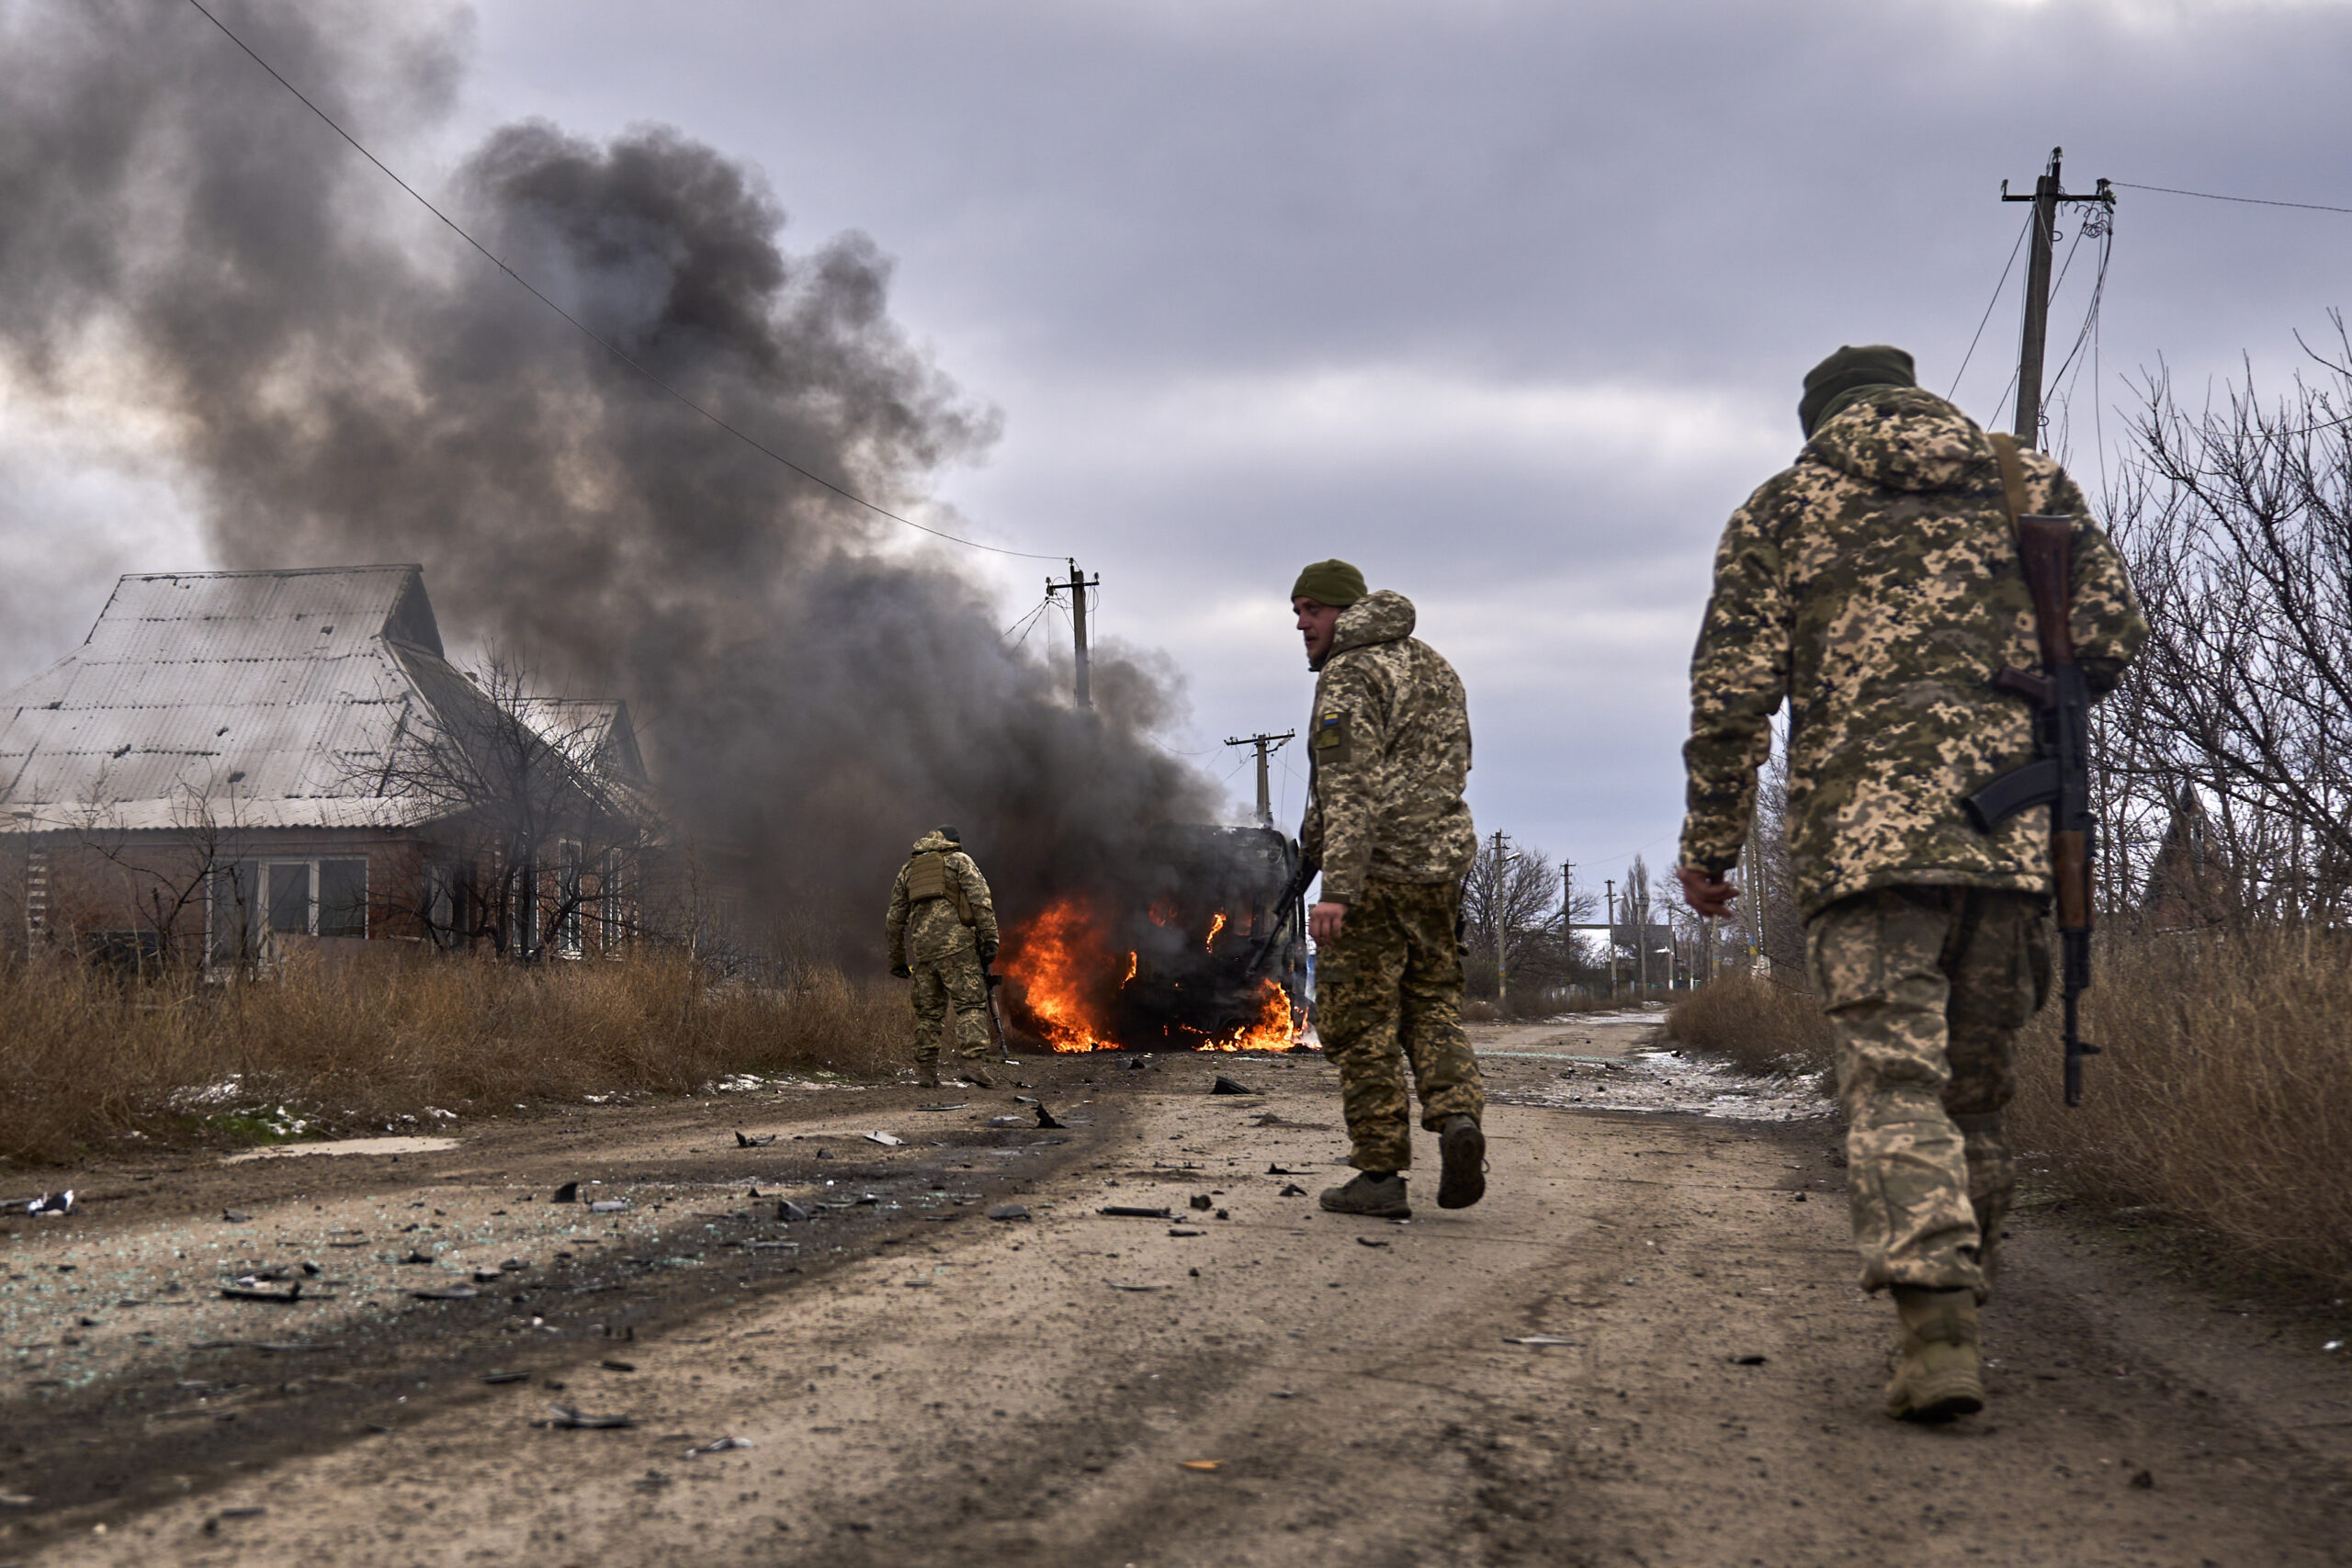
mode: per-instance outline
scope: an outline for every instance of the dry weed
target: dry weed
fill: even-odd
[[[2337,1286],[2352,1284],[2352,943],[2341,933],[2287,931],[2137,941],[2100,951],[2084,1008],[2084,1035],[2105,1049],[2086,1064],[2086,1104],[2070,1111],[2061,1103],[2055,1003],[2020,1040],[2020,1091],[2011,1113],[2013,1143],[2048,1180],[2082,1198],[2120,1206],[2146,1206],[2213,1236],[2253,1264]]]
[[[1826,1071],[1833,1064],[1833,1043],[1829,1023],[1810,994],[1749,975],[1724,974],[1675,1003],[1667,1015],[1667,1032],[1686,1046],[1722,1057],[1746,1071],[1760,1074]]]
[[[148,984],[120,983],[66,960],[35,960],[0,972],[0,1157],[54,1162],[108,1136],[184,1131],[203,1112],[189,1092],[236,1079],[235,1103],[294,1106],[317,1129],[363,1128],[441,1108],[458,1111],[591,1093],[690,1091],[730,1073],[829,1070],[857,1077],[887,1075],[903,1050],[908,1021],[901,987],[862,987],[833,973],[794,991],[710,983],[700,965],[680,955],[652,954],[610,964],[510,964],[453,958],[334,966],[293,964],[267,982],[219,985],[184,975]]]

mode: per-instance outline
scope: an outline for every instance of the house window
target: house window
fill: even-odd
[[[604,857],[598,887],[602,945],[608,952],[618,951],[627,936],[621,858],[617,851],[607,851]]]
[[[240,861],[213,869],[209,913],[210,952],[215,962],[237,962],[255,955],[265,936],[321,936],[363,938],[368,934],[368,861],[358,856],[297,860],[272,858]]]
[[[316,863],[316,934],[324,937],[365,938],[368,934],[368,861],[359,857],[320,860]]]

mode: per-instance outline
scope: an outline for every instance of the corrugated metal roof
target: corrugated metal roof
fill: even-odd
[[[125,829],[184,827],[195,814],[248,828],[397,826],[416,817],[417,805],[379,794],[390,749],[416,734],[416,710],[434,711],[411,668],[425,667],[464,682],[446,663],[419,566],[125,576],[81,649],[0,699],[0,801],[23,822],[58,827],[93,818]]]

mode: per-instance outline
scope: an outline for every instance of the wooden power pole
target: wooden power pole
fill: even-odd
[[[1074,634],[1075,671],[1074,691],[1077,705],[1082,708],[1091,708],[1090,659],[1087,622],[1087,590],[1100,586],[1099,574],[1090,580],[1083,575],[1073,558],[1069,561],[1069,575],[1066,582],[1048,579],[1046,585],[1046,597],[1050,600],[1065,590],[1070,595]]]
[[[1250,746],[1255,749],[1256,776],[1256,821],[1261,828],[1273,827],[1270,786],[1269,760],[1272,753],[1295,737],[1295,730],[1278,735],[1258,734],[1249,738],[1228,738],[1224,743],[1229,747]]]
[[[1492,915],[1498,969],[1498,1011],[1501,1012],[1507,1000],[1508,936],[1506,866],[1517,857],[1506,853],[1507,835],[1498,829],[1491,837],[1493,865],[1491,879]]]
[[[2098,204],[2112,211],[2115,198],[2109,180],[2098,179],[2093,195],[2066,195],[2061,179],[2062,148],[2052,149],[2045,174],[2038,178],[2033,195],[2012,195],[2003,181],[2002,201],[2034,203],[2021,339],[2014,433],[2019,443],[2037,449],[2041,446],[2041,400],[2050,287],[2057,211],[2062,203]]]
[[[1610,979],[1610,994],[1612,1004],[1617,998],[1619,980],[1616,936],[1617,918],[1613,879],[1604,879],[1607,891],[1608,947]]]

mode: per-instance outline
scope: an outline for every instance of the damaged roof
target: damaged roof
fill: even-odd
[[[179,829],[201,820],[245,828],[402,827],[418,820],[419,802],[389,797],[385,787],[401,746],[443,726],[428,685],[447,703],[482,698],[447,661],[418,565],[123,576],[83,646],[0,700],[0,800],[21,826]]]

